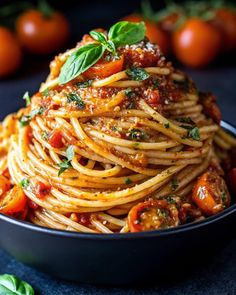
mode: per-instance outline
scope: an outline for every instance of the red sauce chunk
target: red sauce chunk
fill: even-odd
[[[222,118],[221,112],[216,102],[216,97],[211,93],[200,93],[200,101],[203,106],[203,112],[215,122],[219,124]]]
[[[144,67],[159,66],[163,66],[165,62],[165,59],[162,54],[158,46],[146,41],[141,41],[140,43],[132,45],[127,45],[123,48],[119,48],[118,51],[124,54],[124,62],[125,68],[128,68],[132,66],[137,67]]]
[[[48,139],[48,143],[54,148],[62,148],[64,147],[63,136],[62,132],[61,131],[56,129],[56,130],[53,131],[50,135]]]
[[[46,185],[46,184],[40,181],[36,184],[35,189],[35,194],[38,198],[42,199],[46,197],[45,196],[49,194],[51,189],[51,186],[50,185]]]

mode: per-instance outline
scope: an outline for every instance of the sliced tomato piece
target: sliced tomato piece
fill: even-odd
[[[174,204],[170,204],[165,200],[155,200],[151,199],[149,200],[138,204],[131,209],[128,215],[128,225],[131,232],[138,232],[152,230],[163,229],[173,227],[178,225],[179,223],[178,210]]]
[[[13,188],[2,197],[1,196],[0,203],[0,212],[9,215],[11,215],[15,213],[23,212],[27,206],[27,199],[25,195],[23,190],[18,186],[14,186]]]
[[[113,60],[107,61],[106,59],[102,59],[98,61],[98,62],[83,73],[84,76],[89,79],[100,78],[100,79],[105,78],[114,74],[118,72],[122,71],[123,67],[124,60],[124,56],[123,55],[119,55],[121,56],[117,59],[115,57]]]
[[[64,147],[63,136],[63,135],[61,131],[57,129],[55,129],[50,135],[48,141],[49,144],[54,148],[62,148]]]
[[[46,185],[46,184],[40,181],[36,184],[35,189],[34,191],[36,196],[41,199],[45,198],[46,195],[48,195],[51,189],[51,186],[50,185]]]
[[[10,188],[10,182],[5,176],[1,175],[0,176],[0,196],[4,195]]]
[[[201,211],[207,215],[213,215],[221,211],[226,207],[230,206],[230,195],[228,191],[227,187],[223,178],[216,173],[212,171],[205,173],[199,177],[197,183],[193,189],[192,198],[196,204],[201,210]]]

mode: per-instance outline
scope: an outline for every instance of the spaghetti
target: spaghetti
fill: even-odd
[[[63,230],[93,233],[104,233],[138,231],[171,227],[190,221],[196,221],[221,211],[229,205],[229,193],[222,177],[223,173],[219,163],[228,156],[230,149],[236,146],[236,140],[220,128],[218,124],[220,119],[217,106],[209,94],[199,94],[192,81],[180,71],[176,71],[160,52],[158,47],[145,40],[132,45],[119,46],[115,57],[107,51],[101,59],[93,66],[67,83],[60,84],[58,76],[69,55],[85,44],[96,42],[86,35],[76,48],[59,56],[52,62],[50,75],[40,89],[31,99],[28,106],[17,113],[7,116],[0,127],[1,212],[22,219],[28,220],[38,225]],[[193,195],[200,179],[205,173],[205,188],[210,190],[212,183],[219,185],[213,199],[214,204],[211,208],[208,201],[209,196],[203,195],[204,204],[196,197],[200,190]],[[206,173],[210,173],[213,178],[208,184]],[[122,59],[121,71],[116,63]]]

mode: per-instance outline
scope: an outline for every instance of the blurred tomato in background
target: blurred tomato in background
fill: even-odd
[[[2,0],[0,6],[0,78],[8,77],[16,72],[20,68],[26,68],[29,55],[36,61],[39,57],[48,61],[56,54],[74,46],[81,38],[83,33],[95,28],[104,27],[120,20],[135,22],[145,21],[146,27],[146,34],[150,41],[159,45],[163,54],[173,61],[178,61],[184,65],[195,69],[204,68],[223,59],[233,57],[236,49],[236,3],[232,1],[215,0],[191,1],[168,1],[166,5],[164,1],[143,1],[131,0],[122,5],[114,1],[109,5],[114,11],[108,15],[99,14],[99,21],[95,22],[86,17],[87,6],[91,8],[90,15],[96,14],[99,7],[103,4],[99,1],[92,1],[88,4],[80,1],[70,0],[66,2],[50,0],[6,1]]]

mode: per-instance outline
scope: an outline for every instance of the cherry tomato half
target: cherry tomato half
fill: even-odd
[[[6,77],[7,76],[15,72],[19,67],[22,59],[22,55],[19,43],[11,31],[3,27],[0,27],[0,78]]]
[[[1,175],[0,176],[0,196],[4,195],[10,188],[10,182],[5,176]]]
[[[192,199],[196,204],[202,211],[204,213],[208,215],[213,215],[221,211],[226,207],[230,206],[230,196],[226,185],[224,179],[214,172],[212,171],[210,172],[206,172],[198,178],[197,184],[195,186],[193,190]]]
[[[32,9],[24,12],[19,17],[16,23],[16,31],[19,39],[22,45],[30,52],[36,54],[48,54],[53,52],[61,48],[65,43],[69,36],[69,27],[68,22],[64,16],[58,12],[54,12],[49,16],[45,16],[41,11]]]
[[[165,200],[155,200],[151,199],[149,200],[138,204],[131,209],[128,215],[128,225],[131,232],[136,232],[168,228],[176,226],[179,224],[178,210],[174,204],[170,204]]]
[[[10,215],[17,213],[23,212],[27,206],[27,199],[25,195],[23,190],[18,186],[14,186],[13,188],[2,197],[0,199],[0,212],[5,214]]]
[[[124,60],[124,56],[122,54],[120,57],[111,59],[112,60],[106,60],[106,58],[104,58],[98,61],[98,62],[83,73],[84,76],[89,79],[100,78],[100,79],[105,78],[111,75],[121,71],[123,67]]]
[[[173,33],[173,49],[174,53],[180,62],[188,66],[196,68],[204,67],[214,60],[219,52],[221,44],[221,38],[220,34],[214,27],[207,23],[202,20],[196,18],[192,18],[185,22],[185,24]]]
[[[140,16],[135,14],[131,14],[122,19],[130,22],[135,22],[135,23],[139,22],[144,21],[146,26],[146,36],[149,38],[150,42],[154,43],[159,45],[164,55],[167,55],[169,51],[170,44],[169,43],[169,39],[165,32],[160,28],[159,29],[158,25],[150,21],[145,19]]]

